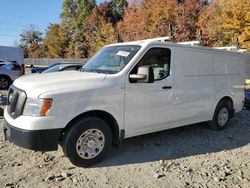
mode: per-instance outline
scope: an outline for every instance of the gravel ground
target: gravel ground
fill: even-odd
[[[124,142],[119,148],[113,148],[110,152],[108,157],[102,162],[89,168],[80,168],[73,166],[63,154],[61,148],[55,152],[49,152],[45,153],[32,151],[20,148],[3,139],[3,131],[0,132],[0,187],[115,187],[113,188],[122,187],[130,188],[139,187],[185,187],[189,188],[196,187],[209,187],[213,188],[218,187],[235,187],[250,188],[250,111],[242,111],[235,116],[230,122],[229,126],[226,130],[217,132],[211,130],[204,124],[198,124],[184,127],[127,139]],[[3,121],[0,119],[0,129],[2,131]]]

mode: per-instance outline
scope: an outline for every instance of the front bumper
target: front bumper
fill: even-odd
[[[27,149],[38,151],[52,151],[57,150],[62,130],[63,129],[55,129],[35,130],[26,130],[18,128],[15,127],[11,125],[5,120],[4,130],[4,134],[5,138],[14,143],[14,144]]]

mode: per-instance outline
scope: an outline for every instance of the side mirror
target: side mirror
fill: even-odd
[[[152,83],[154,82],[154,78],[153,69],[152,67],[148,65],[143,65],[145,66],[140,66],[138,69],[137,74],[131,74],[129,77],[132,81],[136,81],[140,83]]]

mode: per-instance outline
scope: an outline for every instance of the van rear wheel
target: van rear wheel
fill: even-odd
[[[94,117],[89,117],[80,120],[74,123],[71,127],[66,133],[63,140],[62,146],[64,153],[74,165],[82,167],[86,167],[99,162],[104,158],[107,152],[110,148],[112,140],[112,134],[110,129],[108,125],[104,120]]]
[[[216,130],[222,130],[226,128],[228,124],[230,117],[231,111],[230,106],[231,106],[228,102],[224,101],[220,101],[217,106],[215,110],[215,111],[213,119],[209,124],[211,129]]]

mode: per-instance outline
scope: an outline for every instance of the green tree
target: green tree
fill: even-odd
[[[67,33],[70,40],[67,56],[81,58],[86,56],[88,49],[88,48],[84,34],[87,29],[86,24],[88,16],[90,15],[92,11],[95,6],[95,0],[65,0],[63,4],[63,10],[61,14],[62,22],[63,24],[67,25],[66,29],[68,29]]]
[[[99,7],[99,11],[103,14],[104,18],[112,23],[113,27],[116,27],[117,23],[122,20],[123,20],[124,15],[125,11],[126,6],[127,8],[128,2],[125,0],[112,0],[108,1],[104,1],[106,2],[100,4]]]
[[[43,42],[44,47],[45,45],[46,50],[45,54],[47,57],[54,58],[64,58],[66,57],[68,52],[69,40],[67,35],[67,31],[64,26],[63,24],[50,24],[46,32],[46,36]]]

